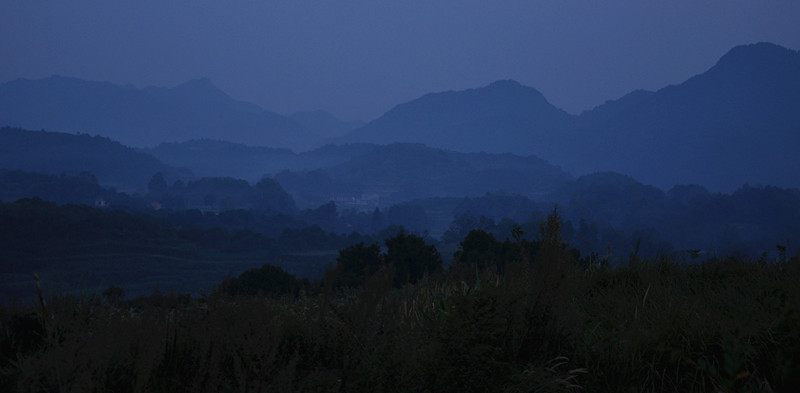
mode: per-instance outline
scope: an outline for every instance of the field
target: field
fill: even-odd
[[[669,256],[643,261],[632,255],[628,263],[614,267],[602,263],[577,263],[563,247],[548,247],[546,242],[532,258],[515,258],[480,269],[474,264],[457,264],[424,277],[413,285],[393,286],[394,266],[385,266],[365,278],[361,287],[337,286],[335,269],[328,272],[324,280],[289,294],[230,295],[220,290],[198,298],[174,293],[157,293],[127,301],[107,296],[58,296],[44,304],[5,305],[0,311],[2,350],[0,391],[217,392],[221,391],[398,392],[540,392],[563,391],[610,392],[673,392],[790,391],[800,380],[800,259],[782,257],[777,260],[749,260],[733,257],[688,263]],[[516,247],[531,246],[522,240]]]

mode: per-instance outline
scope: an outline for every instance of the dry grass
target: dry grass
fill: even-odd
[[[469,267],[420,280],[417,284],[393,289],[393,269],[380,269],[358,289],[328,289],[322,293],[281,298],[214,294],[198,300],[167,293],[112,306],[96,297],[63,297],[51,299],[46,308],[4,307],[0,310],[2,325],[2,390],[26,392],[60,391],[185,392],[255,391],[374,392],[443,391],[473,392],[636,391],[648,392],[785,391],[796,385],[800,367],[800,262],[796,259],[780,263],[753,262],[731,259],[686,266],[668,257],[615,268],[580,269],[552,248],[548,257],[506,262],[503,275],[491,268],[481,271]]]

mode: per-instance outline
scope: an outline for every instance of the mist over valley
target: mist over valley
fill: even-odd
[[[0,117],[13,126],[0,131],[0,165],[3,169],[3,201],[36,197],[63,203],[111,206],[152,214],[189,210],[205,216],[239,210],[246,215],[283,214],[287,227],[318,225],[327,232],[373,234],[397,224],[442,243],[448,233],[451,253],[470,229],[487,229],[501,239],[511,236],[509,221],[534,223],[556,204],[569,229],[568,238],[585,255],[613,251],[622,257],[643,244],[648,254],[695,249],[712,254],[736,251],[752,255],[775,253],[774,243],[796,243],[800,170],[796,149],[800,142],[800,53],[768,43],[734,47],[711,68],[679,84],[652,91],[638,90],[575,116],[555,107],[537,90],[507,79],[469,90],[434,93],[398,105],[370,123],[344,122],[323,111],[301,112],[285,117],[226,95],[206,79],[193,80],[173,88],[138,88],[57,76],[39,80],[17,80],[0,84]],[[250,218],[227,230],[249,230],[273,237],[279,235],[278,225],[260,225]],[[275,191],[258,191],[266,180]]]
[[[548,385],[572,392],[588,381],[609,388],[661,378],[676,391],[724,391],[723,387],[791,387],[800,365],[796,350],[800,248],[800,51],[763,42],[733,47],[712,66],[679,83],[652,90],[638,89],[575,115],[551,103],[541,91],[508,78],[461,90],[434,91],[395,105],[374,119],[343,120],[321,109],[282,114],[227,94],[205,76],[170,87],[139,87],[67,76],[11,80],[0,84],[0,292],[3,337],[0,344],[0,389],[34,386],[32,373],[62,363],[52,348],[105,348],[94,337],[157,353],[151,360],[119,348],[98,363],[105,380],[89,376],[85,385],[146,387],[246,390],[252,381],[270,381],[262,391],[358,391],[382,385],[386,391],[468,391],[532,391]],[[43,370],[41,386],[80,386]],[[128,321],[158,321],[134,330]],[[615,367],[632,359],[648,367]],[[134,331],[114,339],[103,335],[128,329]],[[153,347],[153,331],[164,343]]]

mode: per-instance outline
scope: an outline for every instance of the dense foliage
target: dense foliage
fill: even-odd
[[[277,231],[278,235],[271,237],[241,228],[241,220],[261,217],[250,213],[233,211],[218,215],[202,213],[198,211],[166,212],[160,217],[136,211],[108,210],[78,205],[60,205],[34,198],[0,204],[0,269],[3,279],[0,283],[0,297],[5,301],[13,297],[24,299],[31,298],[32,271],[45,278],[48,289],[58,292],[83,290],[92,292],[110,285],[123,286],[131,293],[146,294],[156,285],[198,293],[201,288],[207,290],[227,275],[263,265],[267,261],[274,264],[292,264],[292,273],[308,277],[320,277],[326,261],[318,261],[319,257],[288,254],[308,249],[323,250],[343,247],[352,240],[345,236],[331,236],[317,228]],[[259,218],[269,223],[268,218]]]
[[[797,386],[800,369],[800,258],[784,254],[775,260],[714,259],[688,265],[671,256],[642,260],[634,256],[623,266],[611,267],[602,263],[580,264],[561,236],[561,222],[554,213],[543,224],[535,242],[528,241],[516,227],[513,241],[499,243],[490,234],[475,232],[463,240],[460,261],[447,270],[424,275],[416,283],[397,286],[395,278],[401,267],[386,263],[374,268],[381,255],[379,247],[361,244],[341,250],[339,264],[354,272],[363,257],[363,275],[348,286],[336,286],[336,272],[331,270],[322,282],[302,288],[282,270],[267,266],[246,273],[207,296],[197,298],[163,293],[121,302],[118,291],[109,290],[106,297],[58,297],[36,306],[11,305],[0,309],[0,388],[6,391],[335,391],[404,392],[409,391],[480,392],[577,391],[600,392],[641,391],[787,391]],[[484,254],[496,263],[481,263]],[[252,290],[260,285],[276,291]],[[400,233],[394,239],[412,236]]]
[[[97,179],[92,173],[84,172],[73,175],[62,173],[58,175],[51,175],[4,169],[0,168],[0,201],[12,201],[24,198],[35,197],[52,202],[100,206],[119,206],[142,207],[146,204],[141,200],[124,193],[118,192],[113,189],[106,189],[100,186]]]
[[[610,172],[589,174],[574,180],[535,157],[456,153],[415,145],[399,144],[387,146],[362,145],[330,146],[303,154],[252,148],[266,155],[258,166],[245,165],[251,182],[224,176],[196,178],[161,165],[155,159],[103,138],[4,128],[2,134],[3,167],[42,171],[49,175],[0,168],[0,199],[7,202],[22,198],[38,197],[50,201],[129,209],[163,216],[175,215],[193,220],[190,225],[220,227],[230,231],[247,230],[276,238],[285,228],[296,229],[318,224],[325,232],[375,234],[389,225],[401,225],[412,231],[441,238],[448,256],[471,229],[482,229],[504,240],[514,223],[536,225],[554,204],[558,204],[565,219],[564,237],[584,254],[612,255],[615,261],[628,255],[639,241],[639,254],[652,257],[662,252],[698,250],[705,255],[740,253],[751,256],[774,252],[776,245],[800,244],[800,192],[796,189],[745,185],[729,194],[713,193],[698,185],[677,185],[665,192],[621,174]],[[244,157],[249,148],[206,141],[184,145],[181,150],[209,163],[220,150],[233,157]],[[121,179],[132,179],[131,168],[136,168],[136,187],[125,186],[128,195],[106,187]],[[267,178],[255,168],[271,168],[279,173]]]
[[[274,212],[287,214],[295,212],[296,208],[293,198],[274,180],[266,177],[251,186],[247,181],[228,177],[212,178],[203,178],[185,183],[177,180],[171,187],[160,172],[152,176],[148,184],[148,197],[161,206],[175,209],[200,208],[217,212],[239,209]]]

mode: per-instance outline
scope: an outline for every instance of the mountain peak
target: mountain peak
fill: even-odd
[[[518,82],[514,80],[510,79],[506,79],[504,80],[498,80],[488,85],[487,87],[492,88],[518,88],[523,86]]]
[[[732,67],[743,68],[749,70],[754,70],[762,68],[765,66],[772,67],[776,65],[783,65],[800,62],[800,52],[792,50],[786,48],[772,43],[763,42],[753,44],[736,46],[721,57],[716,66],[724,68]]]
[[[522,101],[530,103],[535,102],[539,105],[549,106],[550,104],[542,94],[535,88],[523,85],[514,80],[508,79],[504,80],[497,80],[482,88],[472,90],[484,94],[488,93],[487,97],[493,97],[492,100],[499,99],[517,101]]]
[[[514,152],[528,154],[530,145],[549,143],[557,130],[566,127],[572,120],[570,115],[550,104],[538,90],[523,85],[513,80],[499,80],[485,86],[458,91],[430,93],[411,101],[396,106],[379,118],[360,128],[353,131],[342,139],[346,142],[363,142],[380,143],[403,142],[424,143],[430,146],[463,151],[480,152]],[[535,138],[531,130],[537,130]]]

